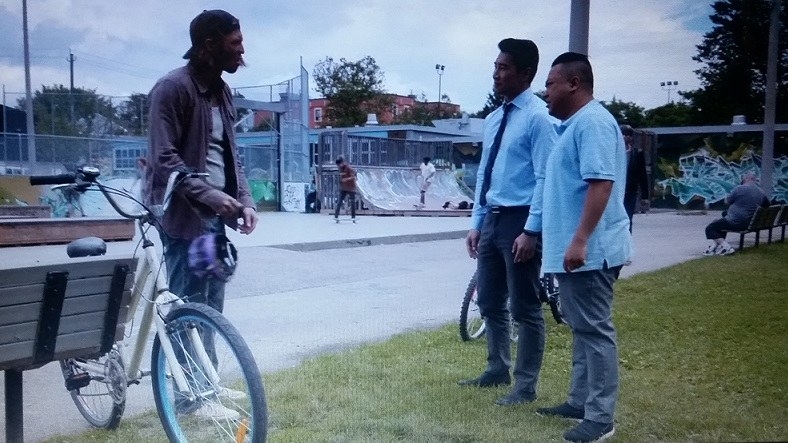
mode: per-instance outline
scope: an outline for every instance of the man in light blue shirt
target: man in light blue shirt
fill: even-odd
[[[544,350],[545,333],[539,290],[541,254],[536,251],[536,241],[531,245],[530,260],[514,261],[514,243],[530,214],[541,213],[541,198],[545,164],[550,150],[556,139],[554,124],[558,122],[548,115],[545,103],[530,90],[538,65],[538,49],[532,41],[507,38],[499,42],[500,53],[495,61],[493,77],[495,92],[504,98],[505,104],[486,117],[484,127],[484,146],[476,184],[475,204],[472,215],[472,228],[467,235],[466,244],[470,257],[478,259],[478,303],[481,315],[485,318],[488,349],[487,368],[478,378],[460,381],[460,385],[473,385],[483,387],[510,384],[511,351],[509,330],[510,314],[519,325],[517,357],[513,373],[515,382],[511,392],[497,401],[498,405],[511,405],[532,402],[536,397],[536,388]]]
[[[564,434],[565,440],[583,442],[600,441],[614,434],[613,418],[618,391],[618,365],[616,332],[612,320],[613,285],[623,264],[630,258],[632,248],[628,217],[623,202],[626,180],[626,152],[623,138],[614,117],[593,97],[593,72],[586,55],[570,52],[560,55],[553,63],[546,84],[549,113],[563,121],[558,128],[559,139],[548,160],[545,175],[543,212],[539,217],[528,217],[525,232],[541,232],[544,240],[543,263],[545,272],[555,273],[559,286],[563,315],[573,334],[572,377],[567,401],[559,406],[538,409],[539,415],[552,415],[583,420]]]

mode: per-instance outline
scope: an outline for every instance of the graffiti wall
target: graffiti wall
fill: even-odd
[[[730,161],[720,154],[714,155],[704,149],[680,157],[678,167],[680,175],[675,177],[671,177],[658,181],[658,185],[677,198],[682,205],[686,205],[695,198],[703,200],[707,205],[723,201],[733,188],[739,184],[743,175],[747,173],[753,173],[757,176],[761,177],[761,156],[751,151],[744,153],[739,161]],[[783,203],[788,203],[788,158],[784,155],[774,159],[773,183],[774,191],[771,199]]]
[[[282,210],[289,212],[305,212],[306,204],[307,183],[293,182],[285,182],[283,186],[282,201]]]

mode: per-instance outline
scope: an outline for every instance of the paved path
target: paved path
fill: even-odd
[[[241,330],[263,371],[269,372],[297,365],[305,359],[318,354],[336,351],[362,343],[382,340],[404,331],[437,327],[457,320],[462,295],[476,264],[465,255],[463,236],[471,219],[448,217],[362,217],[358,224],[335,224],[329,216],[313,214],[264,213],[257,231],[249,237],[231,236],[239,247],[241,259],[237,274],[229,284],[225,315]],[[706,244],[703,227],[718,215],[680,215],[664,212],[636,215],[634,228],[636,255],[632,265],[624,268],[622,276],[653,270],[699,257]],[[25,373],[24,401],[26,441],[37,441],[53,435],[79,432],[88,428],[64,389],[57,364],[51,364]],[[11,253],[17,262],[34,261],[39,257],[60,254],[66,259],[63,245],[31,248],[0,249],[5,261]],[[154,406],[148,380],[129,389],[126,416],[130,416]],[[127,254],[135,246],[129,242],[110,244],[110,253]],[[313,244],[299,248],[309,252],[299,252],[293,245]],[[3,421],[0,425],[0,437],[5,433]],[[4,405],[0,405],[0,417],[4,416]]]

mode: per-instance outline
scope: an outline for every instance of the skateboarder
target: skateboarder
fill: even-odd
[[[340,174],[340,191],[336,205],[334,214],[335,222],[339,220],[339,214],[341,207],[346,195],[349,197],[349,203],[351,210],[351,217],[355,224],[355,210],[356,178],[356,172],[345,160],[341,155],[335,161]]]
[[[418,206],[419,210],[425,206],[425,198],[426,192],[430,186],[433,178],[436,172],[435,166],[431,162],[431,157],[423,157],[423,164],[420,165],[421,177],[422,178],[420,190],[420,202]]]

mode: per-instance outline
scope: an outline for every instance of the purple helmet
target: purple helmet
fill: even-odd
[[[189,257],[189,266],[192,272],[199,277],[204,277],[215,278],[227,282],[233,274],[235,270],[237,262],[237,249],[224,234],[209,233],[198,237],[191,242],[188,253]]]

